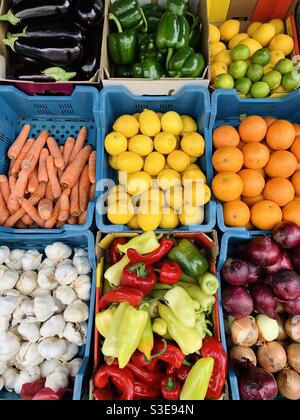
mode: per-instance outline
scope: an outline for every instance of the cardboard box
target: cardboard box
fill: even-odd
[[[109,25],[107,17],[110,3],[108,0],[105,4],[105,17],[103,31],[101,60],[100,67],[100,77],[104,87],[110,86],[123,85],[132,93],[138,95],[169,95],[178,91],[185,85],[201,86],[207,88],[209,84],[210,77],[209,66],[207,66],[202,78],[193,79],[191,78],[164,78],[160,80],[151,80],[151,84],[148,79],[119,78],[115,78],[113,74],[113,67],[108,55],[107,44],[107,39],[109,32]],[[209,56],[208,43],[208,25],[207,0],[190,0],[190,8],[195,14],[199,14],[202,25],[202,49],[201,51],[207,64]],[[141,5],[149,3],[151,0],[139,0]],[[166,0],[158,0],[157,4],[166,5]]]

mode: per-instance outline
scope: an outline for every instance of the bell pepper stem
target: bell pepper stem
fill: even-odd
[[[8,13],[1,16],[0,17],[0,21],[4,21],[8,22],[12,25],[15,26],[17,25],[22,21],[14,15],[11,9],[7,12]]]
[[[116,25],[119,33],[122,33],[123,31],[121,24],[119,20],[116,16],[117,15],[115,15],[111,13],[109,13],[108,16],[108,20],[109,20],[113,21]]]
[[[5,39],[3,39],[3,43],[7,46],[11,48],[13,52],[17,52],[15,50],[15,43],[18,39],[18,37],[9,37]]]
[[[164,339],[162,339],[162,341],[164,345],[163,349],[159,352],[151,356],[149,359],[145,357],[145,359],[146,363],[148,363],[155,358],[156,358],[162,355],[166,352],[167,348],[167,341]]]
[[[191,367],[193,365],[191,363],[185,360],[184,360],[182,364],[185,366]]]
[[[68,81],[75,77],[78,74],[75,72],[67,72],[63,69],[58,67],[52,67],[44,70],[42,73],[50,77],[51,77],[57,81]]]
[[[145,25],[143,30],[142,31],[146,33],[148,30],[148,22],[142,9],[141,7],[140,11],[143,19],[143,21]]]
[[[172,57],[174,49],[173,51],[173,48],[169,48],[168,51],[168,53],[166,61],[166,69],[170,68],[169,67],[169,63]]]
[[[199,21],[199,17],[198,16],[194,16],[191,12],[186,12],[185,14],[190,17],[192,18],[192,19],[191,29],[194,29],[196,25],[197,25]]]

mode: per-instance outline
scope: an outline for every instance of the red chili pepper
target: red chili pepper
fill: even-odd
[[[137,351],[132,355],[131,360],[131,362],[136,366],[140,368],[145,368],[150,371],[157,371],[161,370],[161,368],[160,361],[156,358],[152,359],[149,363],[146,358],[144,354],[139,351]]]
[[[179,384],[174,376],[166,376],[161,382],[161,391],[164,399],[169,400],[179,400],[181,389],[181,385]]]
[[[145,399],[150,400],[155,399],[159,397],[161,393],[159,389],[157,388],[149,387],[149,385],[141,382],[135,381],[134,386],[134,399]]]
[[[168,343],[167,342],[167,347],[165,352],[161,355],[156,358],[159,360],[161,360],[178,369],[182,366],[184,359],[185,361],[185,356],[180,349],[180,348],[172,344]],[[164,347],[164,343],[161,338],[156,337],[155,339],[154,346],[152,352],[154,354],[158,353],[162,351]]]
[[[119,367],[111,365],[112,366],[102,366],[97,372],[94,377],[94,383],[96,388],[100,389],[109,389],[109,381],[111,381],[117,390],[120,394],[115,397],[116,400],[133,400],[134,394],[134,383],[133,378],[130,372],[126,369],[120,369]]]
[[[182,274],[182,270],[179,264],[175,262],[167,261],[163,263],[163,264],[160,271],[160,282],[166,284],[175,284],[179,282],[181,278]]]
[[[115,264],[120,261],[122,257],[119,251],[118,250],[118,245],[120,244],[122,245],[127,243],[128,241],[128,239],[124,237],[120,237],[122,238],[118,238],[114,239],[110,246],[110,247],[109,251],[111,264]]]
[[[27,383],[22,386],[20,395],[21,395],[22,400],[32,400],[35,395],[42,389],[44,388],[46,380],[46,378],[41,378],[31,383]]]
[[[191,367],[183,365],[177,370],[176,375],[176,377],[179,382],[184,383],[186,381],[187,377],[189,374],[191,370]]]
[[[214,360],[214,366],[213,371],[209,385],[208,391],[206,396],[208,399],[212,399],[216,400],[220,397],[223,391],[225,382],[227,375],[228,367],[227,356],[223,346],[215,337],[206,337],[203,342],[201,350],[202,357],[212,357]]]
[[[104,388],[100,390],[101,389],[95,388],[93,392],[93,394],[96,400],[114,400],[113,394],[111,390],[109,389]]]
[[[142,291],[144,296],[147,296],[154,288],[157,281],[157,276],[153,268],[149,265],[146,266],[144,263],[138,263],[134,264],[130,263],[123,269],[120,285],[126,287],[131,287]]]
[[[166,374],[170,376],[176,375],[176,373],[178,370],[178,369],[171,365],[168,365],[166,370]]]
[[[63,389],[60,390],[56,392],[49,388],[44,388],[40,390],[32,399],[34,401],[40,400],[41,401],[57,401],[62,400],[63,397],[67,391]]]
[[[163,372],[155,371],[157,372],[151,372],[146,369],[143,369],[136,366],[133,363],[129,362],[126,366],[132,373],[135,379],[139,381],[144,382],[149,386],[151,387],[158,388],[160,383],[162,379],[165,375]]]
[[[144,295],[142,291],[140,290],[129,287],[122,287],[122,286],[115,289],[111,290],[101,297],[99,305],[99,311],[107,308],[110,304],[115,303],[120,303],[125,301],[129,302],[132,306],[137,307],[141,305]]]
[[[170,239],[164,238],[162,238],[160,242],[160,247],[154,251],[146,255],[141,255],[134,249],[128,249],[127,254],[128,257],[132,263],[142,262],[143,263],[147,265],[150,265],[158,261],[164,257],[172,248],[174,244],[174,241]]]

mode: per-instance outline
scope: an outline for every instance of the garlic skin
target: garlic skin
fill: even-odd
[[[20,343],[18,338],[14,333],[10,332],[8,332],[0,334],[0,361],[4,362],[8,362],[9,361],[15,357],[19,351],[20,347]]]
[[[86,321],[89,317],[89,308],[85,303],[80,300],[77,300],[72,304],[68,306],[64,312],[64,317],[67,322],[76,323],[81,323]]]
[[[83,250],[80,249],[75,251],[75,254],[73,258],[73,264],[76,268],[78,272],[79,275],[89,274],[91,271],[91,266],[89,262],[87,253]]]
[[[36,297],[41,296],[45,297],[46,296],[51,297],[52,295],[50,290],[43,289],[38,286],[29,296],[33,299]]]
[[[67,341],[67,350],[65,354],[61,357],[58,359],[62,362],[65,363],[70,361],[78,354],[79,348],[78,346]]]
[[[0,246],[0,265],[8,263],[10,258],[10,249],[6,246]]]
[[[0,391],[3,389],[4,385],[4,381],[0,376]]]
[[[74,285],[78,298],[84,301],[86,301],[90,300],[91,282],[91,278],[87,275],[80,275],[75,281]]]
[[[6,291],[10,290],[14,288],[19,278],[19,273],[18,275],[17,271],[11,270],[5,270],[2,274],[0,278],[0,292]]]
[[[9,260],[6,264],[9,269],[18,271],[22,270],[22,259],[25,254],[25,250],[21,250],[15,249],[10,252],[10,255]]]
[[[2,375],[7,368],[7,364],[6,362],[2,362],[1,360],[0,365],[0,376]]]
[[[16,359],[15,363],[16,367],[20,370],[22,370],[30,366],[34,366],[32,367],[39,366],[44,360],[44,359],[40,354],[38,350],[38,344],[36,343],[23,342],[17,355],[16,354]]]
[[[22,267],[24,271],[35,270],[37,270],[41,263],[42,258],[42,254],[41,254],[36,250],[30,250],[26,251],[22,258]]]
[[[38,266],[38,271],[39,271],[45,268],[55,268],[56,266],[56,262],[48,258],[45,258],[41,263],[39,267]]]
[[[22,320],[17,330],[20,335],[23,339],[28,341],[30,343],[37,343],[40,338],[40,323],[35,319],[37,318],[27,318],[24,320]]]
[[[67,347],[66,340],[61,339],[54,337],[49,337],[51,338],[47,338],[40,342],[38,346],[38,350],[41,356],[46,360],[57,359],[65,354],[67,350]]]
[[[64,260],[69,258],[72,254],[72,249],[67,245],[61,242],[56,242],[51,245],[48,245],[45,249],[45,253],[48,258],[56,262],[56,264]]]
[[[10,367],[5,370],[6,371],[2,374],[2,378],[4,382],[4,385],[6,389],[8,392],[12,392],[14,389],[15,383],[18,378],[18,371],[14,368]]]
[[[55,312],[57,307],[54,298],[50,296],[45,296],[41,295],[43,296],[38,296],[34,298],[34,314],[38,321],[43,322],[47,321]]]
[[[80,347],[84,345],[86,342],[87,328],[87,324],[85,323],[79,323],[73,324],[75,323],[67,323],[64,332],[64,338],[65,338],[71,343],[76,345]]]
[[[45,267],[47,268],[44,268],[38,272],[38,277],[37,282],[39,287],[46,290],[55,290],[58,285],[58,283],[55,278],[55,268],[49,267]]]
[[[18,281],[16,285],[16,289],[22,294],[27,296],[29,295],[36,289],[37,285],[37,278],[38,276],[36,272],[31,270],[29,271],[24,271],[20,276]]]
[[[56,359],[50,359],[52,360],[47,360],[45,361],[40,365],[41,377],[44,378],[48,377],[50,374],[58,368],[62,368],[63,366],[62,362]]]
[[[67,364],[67,365],[69,369],[71,378],[72,377],[76,377],[81,367],[82,363],[83,360],[79,358],[76,358]]]
[[[56,289],[55,296],[61,303],[65,305],[69,305],[76,301],[77,300],[77,296],[74,290],[69,286],[60,286]]]
[[[34,316],[34,300],[32,299],[24,299],[22,303],[21,304],[21,309],[24,314],[26,317],[30,317]]]
[[[4,293],[0,298],[0,316],[6,317],[10,317],[18,306],[21,303],[22,299],[18,291],[12,290],[9,291]]]
[[[27,383],[31,383],[36,381],[36,380],[40,379],[40,368],[36,366],[37,367],[29,367],[26,369],[21,371],[17,378],[15,382],[14,390],[17,394],[21,394],[22,386]]]
[[[88,257],[88,253],[85,249],[81,248],[75,248],[74,251],[74,257]]]
[[[41,337],[45,338],[58,336],[59,338],[63,338],[64,334],[64,330],[66,325],[66,322],[63,316],[64,315],[54,315],[41,326],[40,333]]]
[[[69,370],[67,373],[65,369],[58,368],[55,370],[46,378],[45,387],[51,389],[55,392],[57,392],[61,389],[67,388],[68,387],[69,379]]]
[[[0,316],[0,334],[5,332],[8,331],[9,326],[10,322],[10,317],[8,317]]]
[[[64,264],[58,264],[56,269],[55,272],[55,278],[60,285],[63,286],[72,284],[76,279],[77,279],[78,275],[77,269],[72,265],[70,264],[66,264],[62,263]]]

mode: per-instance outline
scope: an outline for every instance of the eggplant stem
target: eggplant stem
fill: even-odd
[[[109,13],[108,16],[108,20],[112,20],[116,25],[119,33],[122,33],[123,31],[121,24],[119,20],[116,16],[117,15],[115,15],[111,13]]]
[[[66,72],[65,70],[58,67],[50,67],[52,68],[48,68],[43,71],[42,74],[46,74],[44,75],[51,77],[57,81],[68,81],[75,77],[78,74],[75,72]]]
[[[4,21],[8,22],[12,25],[15,26],[17,25],[22,21],[14,15],[11,9],[7,12],[8,13],[1,16],[0,17],[0,21]]]
[[[7,33],[7,37],[8,39],[13,38],[26,37],[28,36],[27,33],[28,26],[26,26],[23,30],[23,32],[15,34]]]
[[[12,37],[10,38],[3,39],[3,42],[4,44],[12,49],[12,51],[16,52],[15,49],[15,43],[18,39],[19,38]]]

